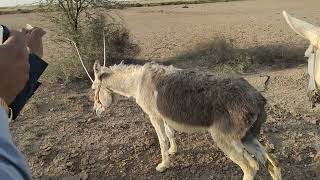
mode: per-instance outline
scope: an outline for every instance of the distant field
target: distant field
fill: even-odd
[[[120,2],[120,4],[128,7],[133,7],[150,6],[156,6],[171,5],[188,4],[194,4],[211,3],[220,2],[237,1],[235,0],[147,0],[129,1],[124,1],[126,0]]]
[[[138,1],[118,1],[120,2],[112,5],[111,4],[111,8],[119,8],[119,4],[120,6],[121,7],[132,7],[151,6],[157,6],[170,5],[189,4],[193,4],[212,3],[219,2],[238,1],[236,0],[142,0]],[[33,6],[29,6],[9,7],[0,7],[0,15],[9,14],[28,13],[34,12],[37,8],[37,6],[31,5]]]
[[[17,7],[0,7],[0,15],[9,14],[25,13],[29,13],[34,12],[34,10],[38,7],[34,6],[21,6]]]
[[[127,1],[123,0],[125,1],[121,1],[121,3],[132,4],[140,3],[145,5],[148,4],[152,4],[156,5],[157,4],[161,5],[172,4],[184,4],[184,3],[188,4],[195,3],[193,4],[202,3],[218,2],[222,2],[233,1],[231,0],[147,0]]]

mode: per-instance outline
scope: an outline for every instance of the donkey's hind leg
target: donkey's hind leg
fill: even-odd
[[[257,171],[259,170],[259,166],[256,160],[253,158],[251,156],[245,149],[243,143],[242,145],[241,140],[238,140],[228,136],[220,132],[221,133],[210,131],[211,135],[212,135],[213,139],[221,150],[234,162],[239,165],[242,170],[244,174],[243,176],[243,180],[253,180],[255,176]]]
[[[162,172],[169,168],[169,162],[170,164],[168,149],[168,139],[165,132],[164,122],[160,117],[154,116],[150,116],[150,118],[151,122],[155,129],[157,134],[160,146],[162,158],[162,161],[156,168],[157,171]]]
[[[167,125],[168,124],[164,122],[165,126],[165,131],[170,143],[170,147],[168,151],[168,152],[170,155],[174,155],[177,151],[177,148],[174,135],[174,129]]]
[[[255,156],[258,161],[262,164],[266,166],[273,180],[280,180],[282,179],[281,174],[281,169],[279,164],[271,155],[267,153],[265,149],[260,143],[257,139],[257,138],[250,134],[247,134],[245,138],[242,139],[242,141],[244,145],[246,150],[251,154]]]

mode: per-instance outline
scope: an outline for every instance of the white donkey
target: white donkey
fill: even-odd
[[[196,131],[209,132],[220,149],[234,162],[240,166],[244,174],[243,180],[252,180],[259,168],[259,163],[266,166],[273,179],[280,180],[281,176],[280,168],[278,162],[273,159],[259,142],[257,138],[260,132],[261,125],[265,122],[266,118],[265,108],[266,101],[264,97],[244,79],[239,77],[228,77],[216,76],[211,74],[179,69],[169,66],[164,66],[153,63],[148,63],[144,65],[126,65],[122,64],[109,67],[101,67],[97,61],[94,65],[95,80],[92,87],[95,91],[95,103],[94,108],[99,116],[112,102],[112,94],[115,93],[128,97],[134,97],[137,103],[150,118],[151,122],[155,129],[158,137],[161,150],[162,161],[156,168],[157,171],[162,172],[169,168],[169,154],[174,154],[177,150],[173,129],[185,132],[192,132]]]
[[[319,103],[320,99],[320,95],[319,91],[320,85],[320,51],[318,51],[318,50],[320,46],[320,27],[315,26],[307,22],[298,19],[291,16],[285,11],[283,11],[283,15],[290,27],[298,34],[310,41],[310,44],[308,48],[305,53],[305,56],[309,58],[308,61],[308,65],[309,83],[308,88],[310,100],[311,100],[313,104],[312,103],[313,107],[315,103]]]
[[[285,11],[283,11],[283,15],[290,26],[295,32],[310,41],[310,44],[308,48],[305,53],[305,56],[309,58],[308,61],[308,65],[309,83],[308,87],[309,93],[309,97],[312,103],[313,108],[314,107],[316,103],[320,103],[320,49],[319,51],[320,45],[320,27],[315,26],[307,22],[298,19],[291,16]],[[318,149],[318,152],[316,156],[317,158],[316,159],[320,160],[320,149],[319,151],[320,146],[319,141],[316,141]],[[319,139],[320,138],[319,134],[317,139]]]

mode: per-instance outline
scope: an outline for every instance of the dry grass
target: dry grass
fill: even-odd
[[[130,35],[128,29],[121,23],[108,16],[103,15],[98,12],[94,12],[89,18],[82,19],[82,24],[78,33],[66,29],[68,21],[59,18],[59,22],[50,22],[55,25],[51,30],[58,36],[54,41],[55,46],[60,47],[57,49],[59,56],[55,56],[55,61],[51,62],[49,67],[45,74],[44,79],[53,82],[57,81],[66,84],[73,82],[79,82],[79,80],[83,81],[88,79],[86,74],[83,69],[74,46],[67,40],[65,38],[71,39],[70,37],[76,36],[79,50],[85,65],[90,73],[92,74],[93,63],[98,59],[101,63],[104,57],[103,52],[104,52],[103,45],[103,32],[105,33],[106,45],[106,65],[111,65],[119,62],[124,59],[135,57],[140,52],[139,46],[131,41]]]
[[[211,42],[202,44],[175,57],[171,58],[166,62],[169,64],[174,64],[183,68],[194,68],[212,71],[219,73],[250,73],[259,71],[267,68],[276,69],[281,69],[293,67],[305,63],[303,55],[304,49],[291,47],[284,45],[278,44],[263,46],[257,46],[253,48],[245,49],[241,49],[235,46],[233,40],[222,37],[217,37]]]

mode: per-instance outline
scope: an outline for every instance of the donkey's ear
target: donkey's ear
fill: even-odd
[[[320,39],[320,28],[302,20],[295,18],[290,15],[285,11],[283,11],[283,15],[289,25],[296,33],[309,40],[312,45],[317,47],[318,46],[318,42]]]
[[[99,74],[101,70],[101,66],[99,61],[95,61],[93,68],[95,74]]]

